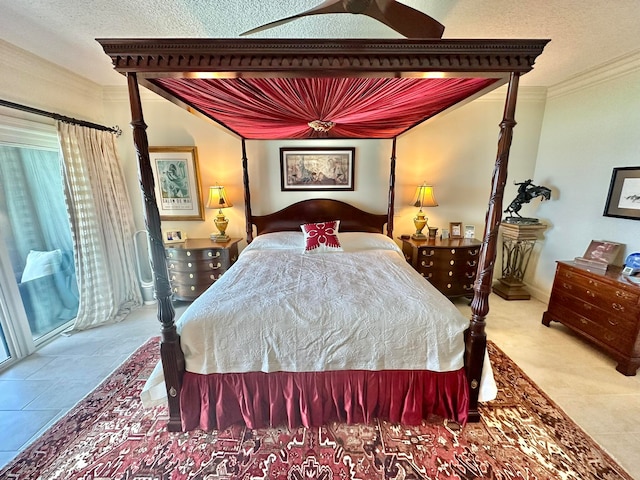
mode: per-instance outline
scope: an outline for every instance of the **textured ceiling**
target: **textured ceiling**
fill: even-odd
[[[94,38],[123,37],[161,37],[234,38],[243,32],[259,25],[301,12],[321,4],[319,0],[23,0],[0,0],[0,30],[3,40],[75,72],[102,85],[121,85],[125,83],[123,78],[113,70],[109,59]],[[597,0],[401,0],[405,4],[428,14],[446,26],[443,38],[547,38],[551,40],[532,72],[523,77],[521,84],[529,86],[550,86],[618,57],[640,49],[640,0],[617,0],[610,2]],[[361,15],[334,14],[308,17],[253,35],[257,38],[401,38],[397,33],[377,21]]]

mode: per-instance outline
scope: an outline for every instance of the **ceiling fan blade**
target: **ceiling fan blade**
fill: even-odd
[[[408,38],[441,38],[445,28],[441,23],[428,15],[413,8],[393,0],[374,0],[363,13],[385,24],[397,32]]]
[[[330,13],[349,13],[345,9],[342,0],[327,0],[318,6],[304,12],[295,15],[271,22],[244,32],[239,35],[241,36],[245,36],[275,27],[289,22],[296,19],[311,15],[325,14]]]

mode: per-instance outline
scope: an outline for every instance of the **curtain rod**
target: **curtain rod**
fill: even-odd
[[[122,131],[118,126],[110,127],[90,122],[69,117],[59,114],[45,111],[0,99],[0,106],[4,106],[26,112],[55,119],[65,123],[73,124],[87,127],[99,130],[111,132],[117,136],[121,135]]]

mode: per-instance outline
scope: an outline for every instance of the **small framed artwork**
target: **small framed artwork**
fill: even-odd
[[[184,242],[186,239],[186,235],[183,231],[177,230],[170,230],[166,231],[163,231],[163,244],[175,244]]]
[[[458,239],[463,238],[462,222],[450,222],[449,225],[450,238],[454,239]]]
[[[198,163],[197,149],[194,145],[190,147],[149,147],[149,154],[154,178],[156,202],[159,210],[161,220],[205,220],[204,207],[202,201],[200,179]]]
[[[640,167],[622,167],[613,169],[608,195],[603,215],[605,216],[640,220]]]
[[[280,148],[281,191],[334,191],[341,190],[354,191],[354,180],[355,148],[351,147],[343,148]]]
[[[464,228],[464,238],[471,239],[475,238],[475,226],[473,225],[465,225]]]
[[[587,260],[601,262],[609,265],[613,263],[618,255],[622,248],[622,244],[616,242],[604,241],[598,241],[592,240],[584,254],[581,258]]]

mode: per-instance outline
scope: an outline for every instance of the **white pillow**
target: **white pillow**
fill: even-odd
[[[61,250],[57,249],[52,251],[39,251],[31,250],[27,256],[26,263],[21,279],[22,283],[53,274],[61,269],[62,257]]]
[[[397,252],[402,255],[402,251],[395,241],[385,235],[377,233],[357,232],[341,232],[339,234],[340,242],[344,251],[349,252],[353,252],[367,250],[392,250]]]

